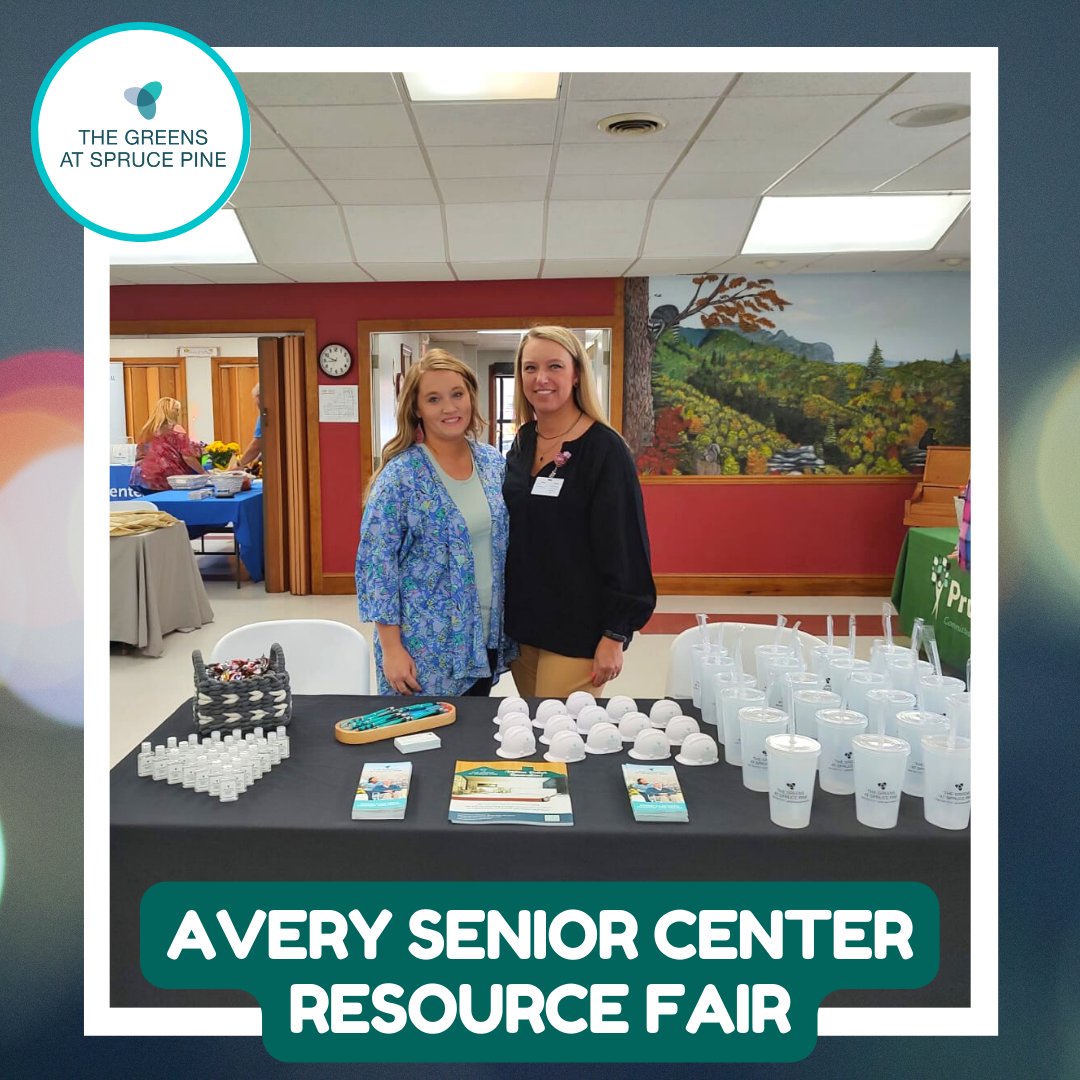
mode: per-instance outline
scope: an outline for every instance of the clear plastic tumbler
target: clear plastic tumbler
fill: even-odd
[[[787,828],[806,828],[810,821],[817,761],[820,755],[820,744],[814,739],[804,736],[784,734],[774,734],[766,737],[768,791],[769,795],[770,819],[776,825]]]
[[[906,764],[912,748],[904,739],[865,733],[853,737],[852,742],[857,821],[872,828],[887,829],[896,827]]]
[[[896,715],[902,711],[910,711],[916,708],[915,696],[905,691],[890,689],[872,689],[867,692],[867,714],[870,720],[870,728],[875,731],[879,730],[878,721],[880,709],[882,715],[882,727],[886,735],[897,736]]]
[[[847,677],[845,689],[847,707],[855,711],[861,712],[869,716],[867,696],[868,692],[873,689],[881,689],[886,687],[887,680],[884,674],[873,672],[867,669],[851,672]]]
[[[722,722],[724,737],[724,755],[726,763],[738,766],[742,765],[741,734],[738,711],[749,706],[764,704],[764,692],[751,685],[725,687],[719,690],[719,695],[721,702]]]
[[[928,822],[943,829],[960,830],[967,828],[970,820],[970,739],[955,737],[951,740],[945,735],[924,736],[922,743],[924,766],[924,816]]]
[[[903,791],[907,794],[922,797],[924,793],[924,766],[922,750],[922,739],[926,736],[943,735],[947,733],[948,721],[944,715],[919,710],[898,712],[896,719],[898,737],[907,740],[911,746],[911,753],[908,759],[903,786]]]
[[[766,693],[766,700],[769,707],[783,709],[785,704],[784,681],[785,676],[801,673],[803,669],[801,661],[793,655],[773,657],[768,663],[766,673],[766,684],[764,688]]]
[[[794,722],[796,733],[817,739],[817,713],[822,710],[839,708],[841,701],[839,695],[827,690],[820,689],[798,690],[793,694]]]
[[[966,691],[947,695],[945,699],[944,713],[953,723],[953,731],[955,735],[966,738],[971,738],[971,712],[970,693]]]
[[[739,720],[741,736],[742,770],[742,782],[749,790],[764,792],[769,791],[768,764],[766,741],[767,736],[786,732],[789,722],[788,715],[781,710],[759,705],[739,709]]]
[[[932,673],[920,677],[917,694],[921,710],[945,714],[945,700],[947,696],[964,691],[965,685],[961,679],[945,676],[937,676]]]
[[[819,761],[819,778],[822,790],[832,794],[849,795],[854,793],[854,784],[852,738],[866,730],[868,722],[866,715],[847,709],[823,709],[817,713],[818,729],[818,740],[821,745],[821,755]]]

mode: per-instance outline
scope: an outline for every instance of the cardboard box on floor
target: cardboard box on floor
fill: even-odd
[[[922,481],[917,485],[911,499],[905,501],[904,525],[911,527],[957,527],[957,516],[954,498],[961,496],[970,476],[970,447],[933,446],[928,448]]]

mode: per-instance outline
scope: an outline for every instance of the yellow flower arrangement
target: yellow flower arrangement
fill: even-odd
[[[216,470],[225,470],[232,458],[240,453],[240,445],[234,442],[225,443],[219,440],[215,440],[205,445],[205,453]]]

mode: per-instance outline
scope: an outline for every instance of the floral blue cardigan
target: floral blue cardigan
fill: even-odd
[[[491,510],[493,586],[488,639],[484,641],[469,529],[423,448],[414,445],[391,460],[376,478],[363,514],[355,574],[360,620],[400,626],[403,645],[415,661],[422,695],[457,695],[465,692],[480,678],[501,676],[518,649],[503,633],[504,575],[508,536],[508,515],[501,492],[506,463],[496,449],[486,444],[470,442],[475,462]],[[375,642],[379,694],[393,694],[383,674],[382,649],[376,633]],[[496,672],[489,669],[487,649],[498,652]]]

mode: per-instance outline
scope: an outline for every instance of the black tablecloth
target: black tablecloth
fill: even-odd
[[[233,804],[138,776],[134,750],[111,773],[111,1006],[253,1005],[248,994],[230,991],[164,991],[145,982],[139,968],[139,900],[159,880],[474,880],[479,870],[498,880],[913,880],[930,885],[940,901],[942,940],[940,974],[926,989],[908,991],[838,991],[825,1000],[828,1006],[967,1006],[970,992],[969,833],[942,831],[923,821],[921,800],[903,796],[897,829],[879,832],[856,822],[853,798],[815,792],[811,825],[805,830],[786,830],[770,824],[767,794],[748,791],[741,783],[741,769],[722,763],[705,767],[676,766],[689,812],[689,824],[634,823],[619,766],[631,760],[626,753],[595,756],[569,766],[573,828],[448,823],[449,795],[455,760],[496,760],[493,718],[499,699],[457,698],[458,722],[438,730],[442,748],[411,754],[413,778],[405,821],[352,821],[351,806],[363,763],[403,759],[390,740],[360,745],[343,745],[333,738],[334,722],[385,706],[386,699],[311,695],[293,698],[292,755]],[[150,738],[154,745],[191,730],[190,704],[179,708]]]

